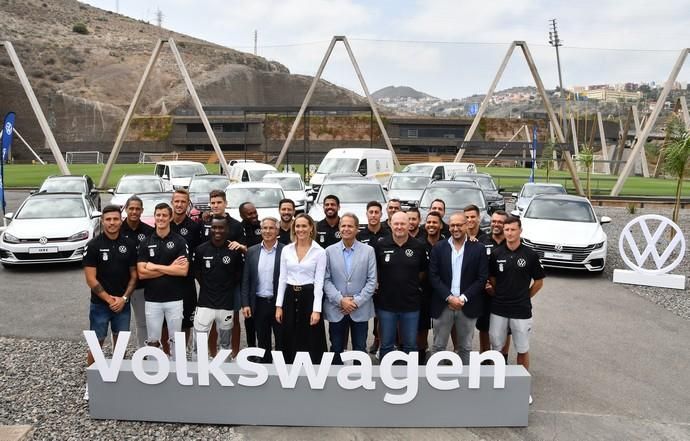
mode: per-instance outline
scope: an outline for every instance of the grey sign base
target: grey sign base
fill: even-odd
[[[374,390],[357,389],[353,390],[342,389],[337,382],[338,367],[331,367],[324,389],[312,390],[305,376],[300,376],[294,389],[283,389],[273,366],[268,366],[269,377],[267,382],[257,387],[239,386],[237,380],[239,375],[251,375],[232,363],[222,366],[235,386],[221,386],[211,377],[209,386],[199,386],[196,377],[196,363],[189,363],[189,372],[194,381],[194,386],[182,386],[177,382],[172,362],[170,373],[166,380],[157,385],[144,385],[132,374],[131,361],[124,359],[117,383],[104,383],[95,366],[89,367],[87,373],[90,399],[89,404],[90,417],[98,419],[241,425],[351,427],[484,427],[500,426],[521,427],[527,426],[531,377],[523,367],[518,365],[506,366],[505,389],[493,389],[493,366],[481,366],[480,389],[468,389],[467,369],[459,379],[460,389],[443,391],[432,388],[426,380],[424,366],[419,367],[418,392],[415,398],[407,404],[388,404],[383,400],[385,393],[402,394],[404,390],[393,390],[386,387],[380,378],[378,365],[373,367]],[[406,377],[406,366],[392,366],[395,378]],[[155,371],[154,361],[144,361],[145,371]]]

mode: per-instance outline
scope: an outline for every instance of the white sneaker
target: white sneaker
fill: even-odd
[[[529,397],[529,405],[532,405],[533,403],[533,399],[531,395]]]
[[[88,384],[86,384],[85,392],[83,396],[83,400],[89,401],[89,395]]]

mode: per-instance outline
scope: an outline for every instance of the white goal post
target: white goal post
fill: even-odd
[[[146,164],[160,162],[160,161],[177,160],[179,156],[177,152],[159,153],[152,153],[140,152],[138,164]]]
[[[65,162],[69,164],[83,163],[86,164],[103,164],[103,154],[98,151],[69,151],[65,153]]]

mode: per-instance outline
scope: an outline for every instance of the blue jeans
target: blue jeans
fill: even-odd
[[[106,339],[108,331],[108,325],[110,324],[111,331],[113,335],[117,335],[120,331],[129,331],[130,319],[131,312],[129,302],[127,302],[120,313],[116,313],[111,310],[107,304],[101,303],[91,303],[89,315],[90,329],[95,332],[99,341],[102,342]]]
[[[396,341],[396,336],[399,330],[400,337],[401,349],[406,353],[413,352],[417,350],[416,338],[417,334],[419,315],[419,311],[407,312],[395,312],[379,309],[377,313],[379,320],[381,345],[380,350],[380,359],[383,359],[386,354],[393,351]]]
[[[335,355],[333,364],[343,364],[340,355],[345,349],[345,343],[347,339],[348,330],[351,336],[353,350],[358,351],[366,352],[366,341],[368,329],[368,321],[360,322],[353,321],[349,315],[345,315],[339,322],[329,322],[329,333],[331,345],[331,350]]]

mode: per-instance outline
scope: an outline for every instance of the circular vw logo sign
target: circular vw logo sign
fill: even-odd
[[[188,229],[183,227],[180,231],[181,235],[186,236],[188,233]]]
[[[127,247],[123,245],[121,245],[120,247],[119,245],[119,249],[118,247],[120,253],[125,254],[127,251]]]
[[[227,265],[228,264],[230,263],[231,259],[229,256],[224,256],[222,259],[223,263]]]
[[[46,244],[48,242],[48,238],[44,236],[39,239],[39,243],[42,244]]]
[[[340,239],[341,237],[341,235],[339,231],[336,231],[334,234],[335,238]]]
[[[12,124],[8,122],[8,123],[5,124],[5,131],[8,136],[12,134],[13,128]]]
[[[628,267],[638,272],[648,274],[665,274],[678,266],[684,257],[686,244],[683,234],[679,227],[669,219],[663,216],[650,214],[637,217],[631,221],[624,227],[619,240],[619,250],[621,257]],[[665,235],[668,226],[676,232],[673,238],[669,243],[660,255],[656,245]],[[644,248],[640,249],[631,231],[638,224],[645,243]],[[650,256],[656,269],[647,269],[642,267]],[[650,231],[648,221],[660,222],[654,233]],[[679,250],[677,257],[669,265],[665,265],[677,247]],[[627,254],[625,248],[626,242],[632,254],[632,260]]]
[[[558,244],[554,246],[555,251],[557,252],[561,252],[563,249],[563,245],[559,244]]]
[[[173,249],[175,245],[174,242],[170,241],[166,243],[166,247],[169,249]]]
[[[414,251],[411,249],[406,249],[405,251],[405,255],[408,257],[412,257],[414,255]]]
[[[142,233],[140,233],[137,237],[137,238],[139,241],[143,241],[145,239],[145,235]]]
[[[523,258],[519,258],[517,261],[517,266],[521,268],[524,268],[526,265],[526,260]]]

